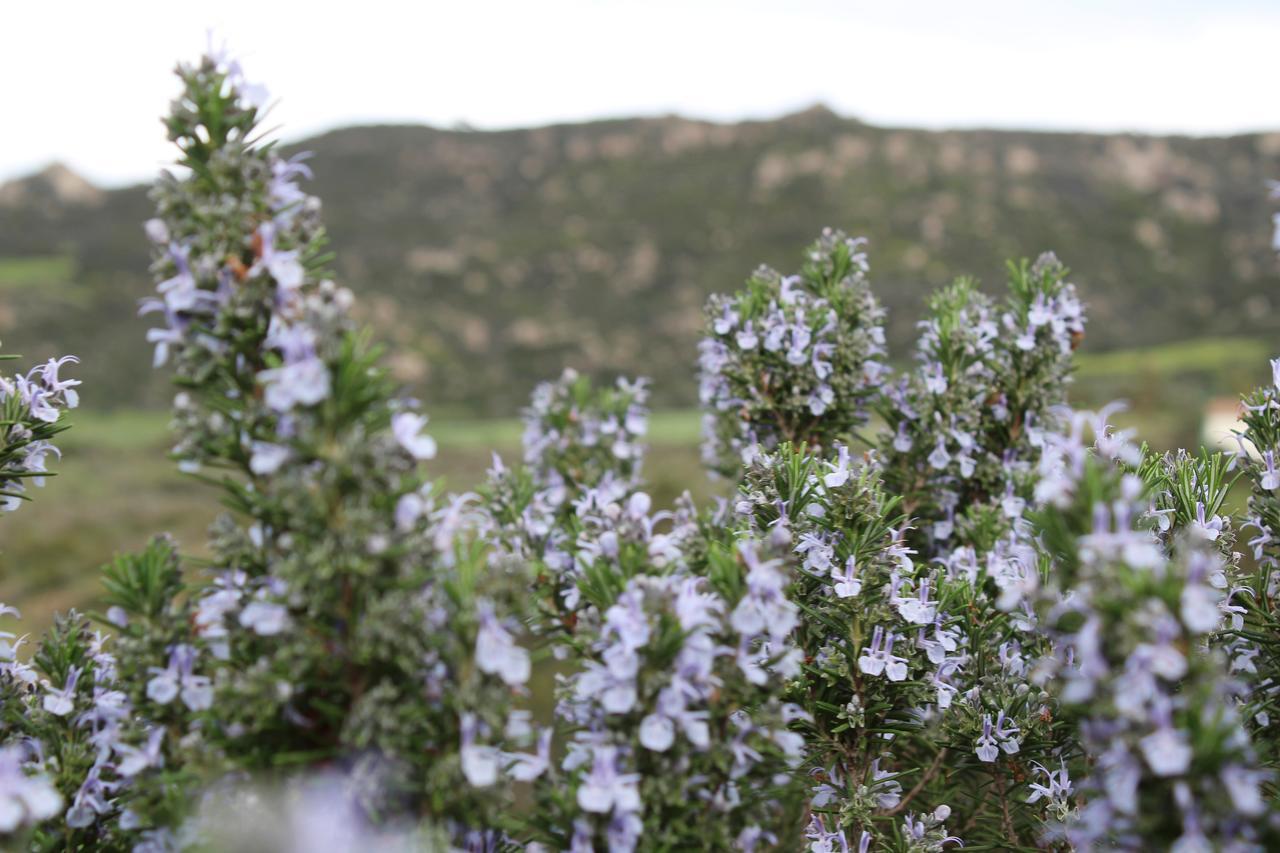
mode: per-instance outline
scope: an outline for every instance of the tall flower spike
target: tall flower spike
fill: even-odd
[[[916,546],[944,557],[955,547],[993,541],[1010,530],[1020,514],[1007,511],[1030,500],[1042,435],[1056,426],[1055,410],[1065,402],[1073,351],[1084,333],[1083,309],[1061,263],[1050,252],[1033,263],[1010,264],[1009,294],[1003,309],[964,278],[934,295],[916,350],[917,370],[888,388],[881,405],[886,427],[879,440],[888,487],[903,496],[904,508],[917,519]]]
[[[1192,849],[1234,844],[1259,845],[1273,831],[1261,807],[1257,753],[1238,709],[1247,695],[1245,685],[1234,677],[1213,637],[1224,621],[1225,592],[1211,582],[1225,567],[1211,540],[1193,530],[1195,518],[1168,554],[1146,516],[1153,503],[1142,480],[1130,470],[1137,452],[1095,418],[1077,414],[1070,435],[1052,438],[1041,462],[1067,481],[1058,490],[1059,498],[1036,517],[1037,532],[1052,560],[1038,604],[1045,630],[1056,646],[1041,668],[1062,698],[1062,720],[1078,728],[1081,746],[1093,766],[1082,786],[1087,801],[1078,815],[1066,815],[1062,832],[1076,846],[1139,850],[1157,844]],[[1093,422],[1096,440],[1091,452],[1085,442],[1084,425]],[[1244,780],[1235,790],[1223,791],[1225,778]]]
[[[157,848],[176,830],[204,787],[229,766],[248,774],[277,769],[279,756],[290,753],[300,772],[345,765],[362,785],[361,806],[371,818],[436,822],[458,847],[495,843],[514,772],[529,780],[537,763],[525,758],[537,735],[529,727],[509,726],[531,668],[519,617],[525,591],[507,575],[489,572],[472,536],[473,497],[441,495],[420,466],[436,450],[412,401],[396,397],[373,345],[351,318],[352,294],[326,278],[320,205],[297,185],[311,171],[260,139],[261,99],[235,62],[215,55],[177,71],[184,87],[165,125],[181,153],[181,173],[163,173],[153,192],[158,217],[147,224],[158,294],[144,307],[161,312],[167,325],[152,336],[182,389],[175,399],[176,455],[185,471],[213,471],[231,513],[215,522],[206,573],[185,572],[167,542],[116,562],[105,572],[119,655],[108,663],[79,632],[56,633],[36,659],[45,677],[43,713],[62,722],[32,722],[75,743],[82,727],[91,730],[96,758],[63,763],[59,784],[70,806],[65,844]],[[75,400],[55,362],[24,382],[44,405]],[[476,773],[475,755],[498,756],[496,778]],[[58,418],[35,405],[32,415],[50,422]]]
[[[885,371],[884,311],[868,288],[865,242],[828,229],[807,249],[800,274],[788,277],[762,266],[737,294],[712,296],[707,306],[705,335],[699,346],[700,397],[704,413],[703,460],[708,467],[726,477],[736,477],[757,446],[769,451],[784,442],[830,448],[865,422]]]
[[[15,512],[27,498],[27,485],[44,486],[49,457],[62,455],[51,439],[68,427],[62,419],[64,412],[77,406],[79,380],[63,378],[60,373],[64,365],[79,363],[75,356],[65,356],[34,367],[24,374],[19,373],[10,377],[0,374],[0,512]],[[0,363],[17,357],[0,355]]]

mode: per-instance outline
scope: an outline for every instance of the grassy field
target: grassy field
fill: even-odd
[[[92,604],[98,589],[97,569],[115,554],[140,548],[153,535],[164,532],[174,535],[188,554],[202,556],[206,529],[219,510],[216,494],[208,487],[178,472],[168,457],[168,415],[162,412],[123,411],[110,413],[74,411],[73,428],[62,436],[63,459],[55,476],[17,514],[0,519],[0,601],[17,606],[24,612],[23,629],[36,630],[57,610]],[[451,490],[467,490],[479,485],[496,451],[510,464],[518,460],[521,425],[517,419],[434,422],[430,429],[441,449],[433,470]],[[716,488],[701,472],[697,448],[698,416],[693,412],[657,413],[652,420],[649,478],[656,499],[669,503],[686,487],[703,500]]]
[[[215,493],[180,473],[167,458],[167,413],[126,410],[107,413],[80,410],[73,413],[74,428],[62,437],[63,459],[50,483],[20,513],[0,520],[0,600],[25,610],[27,631],[43,625],[52,611],[91,604],[98,588],[97,569],[115,554],[139,548],[154,533],[171,532],[189,554],[201,555],[207,527],[219,510]],[[1269,378],[1267,345],[1257,341],[1211,339],[1152,349],[1081,355],[1073,404],[1092,408],[1114,399],[1128,399],[1132,407],[1116,419],[1121,426],[1135,426],[1156,449],[1196,445],[1205,404],[1214,397],[1231,396]],[[433,470],[453,491],[473,488],[481,481],[495,451],[510,463],[518,459],[521,423],[512,419],[434,421],[429,428],[441,447]],[[667,504],[686,488],[701,500],[724,488],[707,480],[698,460],[699,413],[692,411],[655,412],[651,425],[647,474],[656,502]]]

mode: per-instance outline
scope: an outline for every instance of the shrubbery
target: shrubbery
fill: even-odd
[[[708,467],[729,480],[732,497],[703,508],[687,497],[657,511],[642,480],[647,390],[642,380],[599,389],[571,371],[534,391],[520,466],[495,464],[480,494],[447,495],[427,475],[436,450],[414,401],[397,395],[368,336],[351,320],[352,294],[329,280],[319,202],[299,188],[310,169],[261,140],[262,94],[223,56],[178,69],[184,87],[166,124],[182,158],[153,190],[158,216],[146,224],[159,296],[143,307],[165,321],[147,335],[174,372],[177,464],[219,491],[229,511],[212,527],[208,561],[187,561],[166,537],[103,568],[105,612],[63,615],[27,658],[12,634],[0,634],[0,839],[30,849],[896,850],[993,849],[1264,850],[1280,843],[1275,777],[1280,666],[1280,382],[1248,395],[1241,454],[1154,454],[1097,416],[1065,409],[1072,357],[1085,325],[1067,270],[1051,255],[1010,266],[1008,296],[997,302],[963,279],[933,297],[910,371],[892,372],[863,242],[829,230],[810,247],[796,277],[761,268],[736,295],[711,299],[700,359]],[[0,382],[0,500],[12,510],[40,478],[78,384],[59,375],[66,358]],[[1240,476],[1253,488],[1246,520],[1226,513],[1227,489]],[[536,701],[554,677],[554,713]]]

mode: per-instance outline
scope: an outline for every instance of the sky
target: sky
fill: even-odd
[[[409,122],[494,129],[609,117],[670,114],[727,121],[774,117],[819,103],[874,124],[942,128],[986,127],[1211,134],[1280,129],[1280,3],[1273,0],[1077,0],[867,2],[827,0],[364,0],[341,2],[78,0],[39,3],[0,2],[0,182],[59,160],[104,187],[146,180],[173,157],[158,120],[177,89],[170,71],[179,59],[197,59],[211,30],[242,61],[247,77],[268,87],[275,102],[272,115],[286,141],[354,123]]]

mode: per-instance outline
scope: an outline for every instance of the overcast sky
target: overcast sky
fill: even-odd
[[[725,120],[774,116],[819,102],[872,123],[933,127],[982,126],[1219,134],[1280,127],[1280,2],[1255,0],[1047,2],[862,2],[858,0],[541,0],[359,0],[342,2],[61,0],[41,3],[0,0],[0,181],[59,159],[104,186],[144,180],[171,157],[158,120],[176,89],[169,71],[178,58],[196,58],[210,28],[241,57],[248,77],[266,84],[278,102],[273,115],[289,140],[341,125],[390,121],[500,128],[607,117],[671,113]]]

